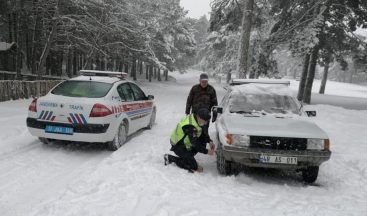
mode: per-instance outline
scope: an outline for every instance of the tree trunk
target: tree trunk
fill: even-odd
[[[324,71],[321,84],[319,92],[320,94],[324,94],[325,92],[326,83],[328,74],[329,66],[329,62],[325,63]]]
[[[239,76],[239,78],[246,78],[248,66],[249,47],[250,43],[250,36],[252,24],[252,20],[253,10],[254,0],[246,0],[245,2],[245,6],[243,11],[242,26],[241,36],[240,47],[238,56],[239,60],[238,70]]]
[[[69,47],[67,55],[67,75],[69,78],[72,77],[73,74],[72,69],[72,61],[73,57],[71,49]]]
[[[165,81],[168,81],[168,70],[166,68],[165,73]]]
[[[299,84],[299,86],[297,98],[299,101],[303,101],[303,97],[305,86],[308,71],[310,59],[310,54],[306,54],[304,58],[304,61],[303,68]]]
[[[353,80],[354,70],[350,70],[349,83],[353,83]]]
[[[327,55],[325,59],[325,62],[324,71],[321,83],[319,92],[320,94],[324,94],[325,93],[325,89],[327,80],[329,67],[330,61],[331,53],[327,53]]]
[[[57,29],[57,25],[59,20],[58,15],[59,17],[59,6],[60,0],[58,0],[58,1],[55,8],[55,15],[52,17],[54,18],[51,31],[50,31],[44,48],[39,60],[37,73],[39,78],[41,75],[41,68],[43,65],[45,60],[49,53],[51,46],[51,44],[55,35]]]
[[[146,74],[146,78],[148,81],[149,77],[149,72],[150,66],[147,64],[145,64]]]
[[[78,62],[77,59],[78,61],[78,56],[79,56],[76,50],[74,48],[73,55],[73,59],[72,72],[72,76],[73,78],[76,74],[77,75]]]
[[[307,76],[304,93],[303,96],[303,102],[309,104],[310,104],[311,100],[312,87],[315,74],[316,67],[317,63],[319,48],[319,46],[316,46],[312,51],[312,53],[310,59],[310,63],[308,71]]]
[[[161,81],[161,73],[159,67],[157,71],[158,75],[158,81]]]
[[[129,73],[129,64],[127,59],[125,59],[125,71],[128,75]],[[130,75],[131,75],[131,74],[130,73]]]
[[[133,79],[135,82],[137,79],[137,67],[135,66],[137,66],[136,62],[136,58],[134,57],[133,56],[132,65],[132,73],[131,71]]]
[[[140,60],[139,63],[139,74],[142,75],[143,73],[143,61]]]
[[[16,79],[21,80],[21,76],[22,58],[22,45],[21,34],[22,36],[21,29],[21,10],[17,13],[16,17],[16,21],[14,22],[16,25],[16,42],[17,46],[16,53]]]
[[[8,15],[9,27],[8,25],[9,29],[9,36],[8,34],[9,38],[9,42],[11,43],[14,42],[13,37],[13,22],[12,13],[9,13]]]
[[[149,82],[151,82],[152,81],[153,71],[154,68],[153,67],[155,66],[151,65],[150,64],[149,77]]]

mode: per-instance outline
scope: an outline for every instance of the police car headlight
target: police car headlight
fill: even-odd
[[[325,146],[325,142],[324,139],[307,139],[307,149],[310,150],[324,150]]]
[[[238,146],[247,147],[250,145],[250,137],[246,135],[229,134],[228,133],[226,137],[227,139],[227,144],[232,145]]]

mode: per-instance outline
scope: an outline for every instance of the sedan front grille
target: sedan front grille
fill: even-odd
[[[250,147],[253,148],[271,149],[278,150],[306,150],[307,148],[307,139],[305,138],[295,138],[279,137],[275,137],[255,136],[250,136]]]

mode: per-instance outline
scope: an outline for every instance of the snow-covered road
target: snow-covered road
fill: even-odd
[[[158,105],[157,122],[153,129],[138,132],[118,151],[110,152],[100,146],[91,144],[68,144],[54,143],[50,145],[43,145],[26,131],[25,121],[29,100],[12,101],[0,103],[0,216],[44,215],[60,216],[71,215],[254,215],[348,215],[365,216],[367,211],[367,143],[365,139],[367,111],[358,111],[323,105],[312,106],[319,112],[315,122],[328,133],[331,139],[333,154],[331,160],[321,166],[318,180],[314,186],[306,186],[299,181],[300,176],[293,173],[259,170],[226,177],[218,175],[214,157],[198,154],[197,159],[204,168],[204,174],[191,174],[172,165],[164,167],[162,155],[169,150],[169,134],[176,124],[184,115],[184,109],[187,95],[192,85],[198,81],[198,75],[192,72],[184,75],[174,74],[177,82],[147,83],[140,83],[147,92],[154,95]],[[223,89],[215,84],[220,100],[223,94]]]

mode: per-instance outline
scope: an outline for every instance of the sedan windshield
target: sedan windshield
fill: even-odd
[[[250,94],[246,95],[232,95],[229,101],[229,111],[233,113],[246,113],[250,114],[255,112],[276,113],[281,113],[285,114],[290,113],[299,114],[299,109],[297,104],[291,96],[284,95],[268,94]]]
[[[51,93],[56,95],[60,95],[72,97],[80,97],[95,98],[99,98],[103,97],[108,93],[112,86],[112,84],[108,83],[99,82],[91,81],[65,81],[59,85],[54,89],[53,89]]]

